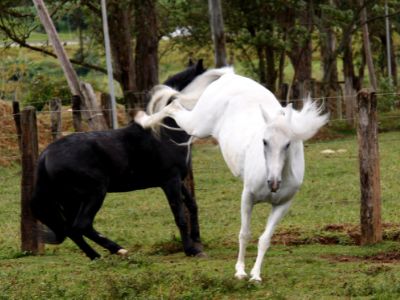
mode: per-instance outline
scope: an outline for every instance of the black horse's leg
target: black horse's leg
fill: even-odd
[[[110,251],[112,254],[117,253],[124,254],[127,252],[122,247],[105,237],[98,233],[93,227],[94,218],[101,207],[105,197],[106,193],[104,188],[104,191],[93,192],[85,197],[85,201],[82,201],[80,209],[74,221],[72,228],[73,232],[78,232]],[[125,251],[119,251],[122,249]]]
[[[203,251],[203,246],[201,242],[200,233],[200,231],[198,219],[198,211],[197,204],[195,199],[183,184],[182,183],[181,187],[183,195],[183,201],[189,212],[190,222],[190,235],[195,244],[195,246],[199,251]]]
[[[80,249],[92,260],[97,259],[95,258],[100,258],[100,255],[84,240],[82,235],[76,232],[70,232],[68,235],[69,238],[77,244]]]
[[[185,253],[189,256],[194,256],[201,252],[201,251],[194,247],[193,239],[191,239],[187,221],[186,222],[184,206],[182,200],[181,185],[181,181],[179,175],[170,179],[162,188],[168,200],[169,204],[174,216],[176,225],[178,226],[182,240]]]
[[[108,250],[109,250],[111,254],[117,254],[124,255],[128,252],[119,245],[106,237],[102,235],[98,232],[92,227],[92,228],[86,230],[84,235],[96,243]]]

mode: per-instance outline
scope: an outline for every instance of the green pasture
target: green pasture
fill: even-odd
[[[181,249],[178,232],[167,203],[159,189],[109,195],[94,224],[98,230],[129,249],[129,256],[125,258],[110,255],[96,246],[104,257],[95,261],[89,261],[70,240],[59,246],[46,246],[46,253],[41,256],[30,256],[20,252],[19,223],[20,166],[0,169],[0,299],[350,299],[400,299],[400,201],[399,169],[400,139],[399,131],[380,134],[380,145],[384,242],[373,246],[358,246],[355,241],[359,219],[359,186],[356,138],[350,135],[346,139],[326,142],[311,142],[306,145],[306,174],[304,183],[290,211],[278,227],[271,249],[267,252],[262,272],[263,282],[258,285],[233,278],[238,246],[237,237],[240,225],[240,202],[241,182],[230,174],[216,146],[211,143],[199,144],[194,147],[194,169],[202,239],[209,258],[203,259],[185,257]],[[255,207],[252,222],[252,240],[248,248],[247,267],[248,272],[255,260],[257,239],[264,229],[270,205],[260,204]],[[328,155],[320,154],[326,149],[347,151]]]

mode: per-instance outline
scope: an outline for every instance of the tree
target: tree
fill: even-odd
[[[107,0],[108,18],[111,35],[110,36],[114,69],[114,78],[119,82],[125,97],[128,109],[144,106],[142,92],[148,90],[158,82],[158,44],[159,38],[157,22],[156,0],[141,1],[135,0]],[[30,10],[29,4],[25,1],[15,3],[7,0],[6,3],[1,2],[0,7],[5,9],[0,12],[0,30],[5,36],[21,46],[55,57],[55,54],[48,49],[30,45],[27,40],[32,32],[38,28],[38,24],[31,26],[34,15]],[[72,11],[77,8],[82,9],[81,5],[87,9],[83,11],[93,37],[99,45],[103,46],[103,36],[100,19],[101,15],[100,4],[89,0],[65,0],[61,1],[53,1],[51,7],[52,15],[57,21],[57,15]],[[91,64],[86,61],[83,49],[81,48],[77,59],[70,59],[71,62],[106,74],[106,69],[102,66]],[[132,45],[136,39],[136,48]],[[135,56],[137,65],[135,67]],[[21,13],[27,11],[31,13]]]
[[[154,85],[158,84],[158,47],[159,39],[157,19],[156,2],[155,0],[135,0],[135,21],[136,43],[135,57],[136,71],[136,82],[138,91],[145,92],[151,89]]]
[[[368,27],[367,20],[367,12],[364,1],[363,0],[359,0],[359,1],[361,8],[361,13],[360,18],[362,27],[363,37],[363,44],[369,72],[370,83],[375,91],[377,90],[377,83],[375,69],[372,56],[370,42]]]
[[[224,27],[222,9],[220,0],[208,0],[209,5],[210,25],[212,34],[212,38],[214,43],[215,63],[215,67],[222,67],[227,65],[226,55],[225,40]]]

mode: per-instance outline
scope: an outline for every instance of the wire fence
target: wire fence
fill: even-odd
[[[43,109],[37,113],[39,125],[39,142],[42,147],[51,142],[51,134],[61,134],[61,136],[77,133],[88,132],[86,131],[74,131],[70,122],[73,112],[83,113],[88,112],[98,115],[103,115],[103,113],[112,111],[108,108],[100,109],[85,109],[73,110],[64,106],[60,111],[50,110],[48,104]],[[0,163],[6,161],[20,160],[19,154],[18,141],[19,137],[16,132],[14,119],[17,116],[13,114],[11,107],[6,107],[2,106],[0,109]],[[63,126],[60,130],[52,132],[50,122],[49,115],[60,113]],[[329,120],[329,126],[339,126],[346,122],[350,124],[355,122],[357,118],[342,118],[334,117]],[[379,122],[398,119],[400,125],[400,111],[395,111],[388,115],[379,116]],[[117,110],[119,117],[119,122],[129,123],[125,118],[127,111],[125,107],[119,106]],[[348,97],[355,97],[355,95],[344,95],[335,97],[315,97],[311,100],[318,101],[323,101],[329,99],[344,99]],[[312,147],[317,145],[330,143],[330,139],[326,140],[316,140],[306,143],[306,147]],[[375,96],[380,97],[387,96],[394,97],[400,97],[400,93],[395,93],[377,92]],[[334,141],[337,143],[345,144],[356,140],[354,137]],[[290,102],[303,101],[303,99],[291,99]],[[136,109],[145,109],[144,105],[138,105]],[[400,136],[399,139],[394,139],[389,142],[400,142]],[[137,94],[144,95],[149,92],[138,92]],[[35,103],[44,103],[40,101]],[[31,104],[35,104],[33,101]]]

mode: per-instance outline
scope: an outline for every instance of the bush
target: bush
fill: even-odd
[[[378,103],[377,104],[379,113],[380,112],[387,112],[392,110],[395,108],[396,96],[396,90],[393,84],[392,83],[390,78],[381,78],[379,82],[379,91],[377,99],[378,99]]]
[[[43,106],[47,103],[52,99],[56,98],[60,98],[64,104],[69,103],[72,96],[70,92],[66,81],[64,77],[53,78],[46,74],[42,74],[32,78],[31,82],[27,85],[28,92],[21,102],[26,106],[30,105],[34,106],[37,110],[42,110]]]

